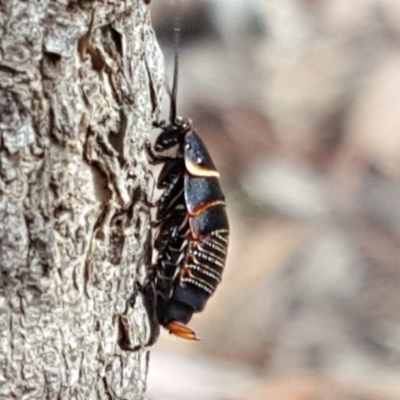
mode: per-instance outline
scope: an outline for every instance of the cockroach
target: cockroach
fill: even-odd
[[[170,109],[169,124],[164,121],[153,125],[161,130],[153,147],[150,142],[145,142],[150,164],[163,164],[156,183],[157,188],[163,191],[161,196],[154,204],[156,208],[156,219],[152,224],[157,229],[153,245],[157,253],[154,269],[155,305],[158,322],[171,333],[188,340],[198,340],[195,332],[186,325],[195,313],[203,310],[209,297],[213,294],[221,280],[227,255],[229,228],[225,199],[219,181],[219,174],[205,144],[196,132],[190,119],[177,116],[178,52],[175,48],[173,88],[170,94]]]

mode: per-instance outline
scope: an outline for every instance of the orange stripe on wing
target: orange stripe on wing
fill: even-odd
[[[221,200],[216,200],[214,201],[205,201],[201,202],[195,206],[193,207],[188,208],[189,215],[193,217],[194,216],[196,216],[200,214],[207,209],[215,206],[222,205],[226,205],[225,201]]]
[[[186,156],[185,161],[185,165],[187,170],[192,176],[203,177],[215,177],[219,178],[220,176],[217,170],[207,168],[207,167],[197,164],[188,158]]]

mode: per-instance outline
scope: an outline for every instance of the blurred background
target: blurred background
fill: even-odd
[[[190,325],[203,340],[197,343],[189,343],[162,332],[160,339],[152,349],[148,383],[148,400],[400,400],[400,0],[241,0],[152,0],[150,7],[153,24],[166,59],[166,75],[172,80],[173,31],[176,12],[180,13],[181,38],[178,111],[193,120],[197,132],[203,137],[220,171],[228,203],[231,226],[231,245],[223,282],[202,313],[195,315]]]

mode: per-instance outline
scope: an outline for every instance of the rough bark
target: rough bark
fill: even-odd
[[[0,399],[143,399],[148,358],[146,351],[128,352],[123,347],[145,342],[148,335],[148,320],[141,301],[131,302],[135,282],[143,282],[150,259],[149,210],[143,205],[149,195],[150,177],[143,145],[157,113],[163,78],[163,61],[151,27],[148,9],[142,0],[103,0],[99,1],[69,0],[0,0]]]

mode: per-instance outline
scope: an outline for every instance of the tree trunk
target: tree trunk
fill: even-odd
[[[125,349],[145,342],[149,333],[147,315],[141,301],[132,302],[135,283],[144,281],[151,257],[149,211],[145,206],[151,187],[144,144],[156,116],[163,82],[163,60],[152,30],[147,7],[142,0],[95,1],[75,0],[0,0],[0,399],[142,399],[144,394],[148,359],[146,351],[130,352]]]

